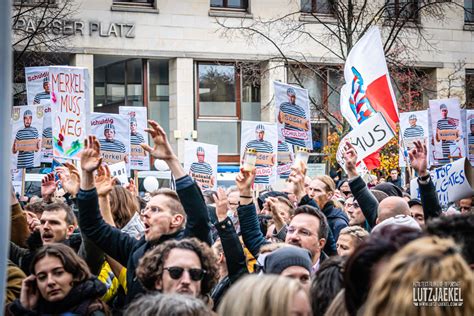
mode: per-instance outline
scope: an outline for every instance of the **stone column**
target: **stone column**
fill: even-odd
[[[191,135],[194,128],[194,89],[193,58],[175,58],[170,60],[169,65],[169,106],[170,132],[169,139],[180,161],[184,161],[184,138],[191,139]]]

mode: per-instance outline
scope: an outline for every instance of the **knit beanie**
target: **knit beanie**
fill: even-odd
[[[264,273],[269,274],[280,274],[284,270],[289,267],[294,266],[300,266],[306,269],[311,272],[312,265],[311,254],[305,249],[293,246],[290,246],[277,249],[268,255],[266,256],[264,266]]]

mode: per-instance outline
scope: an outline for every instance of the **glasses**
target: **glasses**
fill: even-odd
[[[177,280],[181,278],[185,270],[189,273],[190,277],[193,281],[201,281],[207,273],[207,271],[202,269],[194,268],[190,269],[186,269],[181,267],[165,267],[167,268],[163,268],[163,270],[167,270],[169,274],[172,279]]]
[[[289,226],[287,230],[287,233],[290,234],[296,234],[301,236],[308,237],[312,235],[313,235],[313,233],[305,229],[301,229],[299,230],[294,227],[290,226]]]
[[[159,207],[155,206],[148,206],[146,207],[140,211],[140,215],[144,215],[147,211],[150,211],[152,213],[160,212],[162,210]]]
[[[360,205],[356,202],[352,203],[347,203],[344,205],[348,208],[353,208],[351,207],[356,208],[360,208]]]

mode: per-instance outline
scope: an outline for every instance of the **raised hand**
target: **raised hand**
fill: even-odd
[[[136,196],[137,194],[137,188],[135,184],[135,180],[132,178],[130,178],[129,182],[130,183],[125,186],[125,187],[128,191],[132,193],[132,195]]]
[[[95,178],[97,193],[100,196],[106,196],[112,191],[113,187],[116,183],[116,178],[112,178],[108,166],[106,165],[104,166],[102,165],[98,167],[97,175]]]
[[[288,179],[289,180],[287,181],[291,183],[293,187],[293,191],[299,201],[303,198],[306,193],[305,192],[304,183],[306,171],[306,165],[303,161],[299,161],[299,165],[294,165],[291,167],[291,171],[292,170]]]
[[[256,172],[256,168],[252,171],[246,171],[242,168],[241,167],[239,175],[238,173],[235,180],[241,196],[251,196],[251,188],[255,178]]]
[[[39,231],[41,224],[40,220],[37,217],[35,213],[28,211],[25,212],[28,225],[31,234],[32,233],[36,231]]]
[[[227,218],[228,203],[227,196],[224,189],[220,187],[217,190],[217,194],[214,194],[213,197],[216,207],[216,213],[219,223]]]
[[[100,153],[100,144],[95,136],[88,136],[84,142],[84,148],[81,154],[81,168],[83,171],[92,173],[94,171],[101,165],[102,159]]]
[[[346,141],[344,148],[345,149],[344,151],[343,158],[345,162],[345,168],[350,178],[358,176],[357,169],[356,171],[357,158],[358,158],[356,149],[355,148],[350,142]]]
[[[410,164],[417,172],[419,176],[425,176],[428,174],[427,165],[427,149],[425,144],[420,141],[415,141],[414,144],[416,146],[409,151]]]
[[[71,163],[66,162],[63,167],[61,166],[56,168],[56,171],[61,182],[62,186],[66,192],[70,193],[72,196],[76,196],[79,191],[80,187],[80,180],[81,180],[80,176],[79,171],[75,165]]]
[[[152,120],[148,120],[150,127],[144,130],[151,135],[154,143],[154,148],[152,148],[146,144],[140,144],[143,149],[148,152],[152,156],[157,159],[168,160],[172,159],[176,157],[167,138],[166,134],[162,127],[156,122]]]
[[[266,198],[265,203],[266,208],[270,210],[271,214],[275,224],[275,228],[276,228],[278,232],[283,226],[285,224],[283,218],[277,208],[276,204],[278,200],[277,198],[273,197],[270,197]]]
[[[53,195],[57,187],[59,181],[55,181],[54,173],[49,173],[43,177],[41,187],[41,194],[43,198],[49,200]]]
[[[36,284],[36,276],[32,274],[23,280],[22,283],[20,295],[20,302],[23,307],[28,310],[34,310],[38,303],[40,295],[39,291]]]

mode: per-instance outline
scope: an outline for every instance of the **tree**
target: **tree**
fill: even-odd
[[[74,0],[13,0],[12,16],[12,27],[13,33],[12,48],[14,52],[14,58],[13,62],[14,72],[14,82],[24,82],[24,68],[30,66],[56,64],[62,62],[61,56],[53,53],[65,52],[69,37],[73,35],[72,32],[67,32],[64,28],[66,21],[70,23],[77,9]],[[24,88],[19,91],[15,91],[15,96],[24,93]]]
[[[358,39],[364,35],[371,26],[377,25],[382,29],[385,53],[394,84],[402,97],[398,102],[401,109],[416,109],[420,107],[418,94],[432,89],[433,83],[426,83],[426,74],[414,68],[415,54],[421,47],[436,50],[435,44],[422,24],[433,21],[439,24],[445,20],[448,12],[462,6],[457,3],[443,0],[380,0],[376,1],[366,0],[329,0],[325,1],[305,0],[298,1],[293,0],[288,7],[294,9],[293,11],[271,19],[256,17],[252,20],[243,19],[237,24],[234,19],[230,20],[221,18],[215,19],[221,28],[222,35],[230,38],[241,36],[247,39],[249,43],[257,45],[263,43],[270,44],[277,56],[271,59],[283,61],[294,84],[308,89],[305,76],[320,79],[328,88],[328,93],[319,99],[310,95],[312,111],[325,118],[334,129],[345,133],[349,128],[340,115],[327,107],[328,99],[339,95],[339,90],[343,83],[342,66],[348,54]],[[330,67],[314,63],[313,57],[296,50],[299,45],[312,46],[322,51],[323,60],[329,60],[336,65]],[[329,80],[328,69],[338,75],[339,80]],[[317,5],[321,5],[324,14],[319,14]],[[415,83],[419,88],[415,91],[410,83]]]

